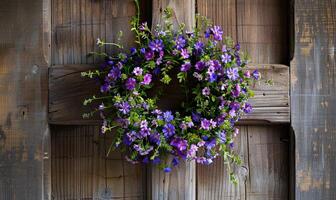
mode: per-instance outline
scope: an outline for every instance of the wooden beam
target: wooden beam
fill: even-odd
[[[49,68],[49,88],[50,92],[49,99],[49,122],[53,124],[98,124],[101,122],[98,115],[91,119],[83,119],[82,114],[90,111],[90,107],[86,107],[82,105],[84,99],[95,93],[99,95],[99,85],[93,80],[83,78],[79,75],[83,71],[96,68],[92,65],[57,65]],[[282,65],[273,65],[267,64],[263,65],[259,64],[251,64],[250,68],[251,70],[258,69],[262,75],[262,79],[254,84],[252,88],[255,92],[255,97],[250,100],[254,108],[253,112],[245,116],[240,123],[243,124],[252,124],[256,123],[260,124],[279,123],[289,123],[289,70],[288,66]],[[266,80],[272,80],[273,85],[267,84]]]
[[[291,65],[291,103],[292,107],[291,114],[291,123],[295,136],[295,173],[296,177],[295,192],[295,199],[303,199],[307,200],[320,199],[335,199],[336,195],[336,159],[335,155],[336,137],[336,72],[335,52],[336,36],[336,0],[295,0],[295,55]]]

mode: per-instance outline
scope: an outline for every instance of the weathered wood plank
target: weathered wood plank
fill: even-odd
[[[0,178],[0,199],[40,199],[47,198],[48,191],[43,191],[48,189],[48,182],[43,179],[44,139],[48,137],[47,110],[47,67],[49,63],[48,35],[50,31],[45,11],[47,1],[41,0],[24,1],[13,0],[9,1],[0,1]]]
[[[138,165],[133,165],[126,162],[120,152],[114,151],[107,155],[112,139],[111,135],[101,136],[99,131],[99,127],[91,126],[51,126],[52,156],[52,197],[55,199],[143,199],[146,190],[146,186],[142,184],[144,173],[144,166]]]
[[[248,160],[248,165],[249,173],[247,181],[247,187],[248,199],[254,200],[275,199],[288,199],[289,197],[288,189],[289,169],[289,140],[288,136],[289,129],[287,125],[269,126],[265,125],[263,126],[248,126],[248,153],[249,151]]]
[[[234,170],[239,182],[237,186],[230,182],[229,175],[227,171],[227,166],[224,162],[222,156],[216,159],[213,164],[209,165],[197,165],[197,185],[198,189],[197,198],[199,200],[222,200],[239,199],[243,200],[246,199],[246,182],[248,174],[248,139],[247,126],[239,126],[240,134],[236,137],[235,142],[234,151],[241,157],[242,161],[242,166],[237,167],[236,166]]]
[[[49,79],[50,98],[49,99],[49,117],[50,123],[57,124],[96,124],[100,121],[98,116],[92,119],[82,119],[82,114],[89,111],[90,107],[81,106],[84,99],[95,93],[99,95],[98,86],[94,81],[80,77],[80,72],[94,68],[94,66],[88,65],[60,65],[50,68]],[[282,65],[269,65],[251,64],[250,70],[258,69],[262,75],[262,79],[254,84],[253,88],[255,92],[255,97],[250,100],[255,110],[251,114],[247,115],[243,118],[242,123],[289,123],[289,67]],[[266,80],[273,80],[273,85],[266,84]]]
[[[336,0],[296,0],[295,5],[295,52],[293,61],[291,63],[291,103],[292,107],[291,114],[291,122],[295,136],[295,157],[296,169],[295,167],[296,179],[295,198],[308,200],[319,199],[335,199],[336,195],[336,162],[335,151],[336,139],[335,135],[336,131],[336,67],[335,57],[336,31]]]

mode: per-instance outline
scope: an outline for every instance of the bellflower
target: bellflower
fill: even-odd
[[[205,96],[209,96],[210,94],[210,88],[209,87],[205,87],[204,89],[203,87],[202,94]]]
[[[190,54],[189,56],[189,53],[187,49],[182,49],[181,52],[181,56],[185,59],[189,58]]]
[[[186,43],[186,41],[183,36],[179,36],[175,41],[176,45],[176,47],[179,51],[180,50],[185,47]]]
[[[222,39],[223,32],[221,28],[218,26],[213,26],[215,27],[211,28],[212,33],[214,37],[214,40],[221,41]]]
[[[259,74],[258,70],[254,70],[252,74],[252,75],[255,80],[259,80],[261,76],[260,77],[260,72]]]
[[[206,119],[202,119],[201,122],[201,128],[205,130],[210,130],[211,126],[211,125],[210,121]]]
[[[229,53],[223,53],[225,54],[221,55],[222,62],[225,64],[231,62],[231,55],[227,54]]]
[[[191,67],[191,66],[190,62],[185,62],[187,63],[182,64],[180,71],[184,72],[188,71]]]
[[[163,116],[166,122],[169,122],[173,120],[174,118],[174,116],[173,116],[171,111],[167,111],[163,113]]]

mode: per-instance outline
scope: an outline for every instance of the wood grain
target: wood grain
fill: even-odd
[[[206,16],[213,21],[214,24],[222,26],[226,36],[229,36],[241,44],[243,50],[246,50],[251,55],[253,63],[282,64],[289,65],[289,25],[289,5],[288,1],[268,0],[197,0],[197,11],[202,15]]]
[[[49,43],[48,38],[44,37],[50,33],[47,20],[44,17],[43,10],[47,1],[40,0],[24,1],[12,0],[10,1],[0,1],[0,178],[0,199],[44,199],[44,194],[48,194],[48,183],[43,179],[44,139],[48,137],[47,110],[47,67],[49,63],[48,50]]]
[[[305,199],[309,200],[318,199],[335,199],[336,193],[336,173],[335,169],[336,165],[335,150],[336,139],[335,135],[336,131],[336,67],[335,57],[336,31],[336,0],[322,0],[318,1],[308,0],[296,0],[295,5],[295,55],[291,65],[291,103],[292,107],[291,114],[291,122],[295,136],[295,164],[296,181],[295,190],[295,199]]]
[[[52,126],[51,129],[52,134],[51,139],[52,143],[51,148],[52,157],[51,161],[52,167],[52,197],[55,199],[143,199],[146,187],[142,184],[144,167],[140,165],[132,165],[126,162],[120,152],[116,151],[111,152],[108,156],[106,156],[112,140],[111,135],[101,136],[97,126],[81,126]]]

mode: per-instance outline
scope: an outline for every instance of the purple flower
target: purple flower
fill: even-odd
[[[165,173],[167,173],[171,172],[171,168],[169,167],[165,167],[164,170]]]
[[[191,66],[190,62],[185,62],[187,63],[182,64],[181,69],[182,72],[184,72],[188,71],[191,67]]]
[[[236,115],[236,110],[235,109],[231,109],[229,112],[229,114],[231,117],[235,117]]]
[[[226,132],[225,131],[221,131],[218,136],[219,137],[219,141],[222,143],[225,143],[226,141]]]
[[[188,144],[187,140],[186,140],[179,138],[175,138],[170,142],[170,146],[171,145],[177,148],[179,152],[180,151],[181,152],[187,149]]]
[[[211,149],[216,146],[216,139],[215,138],[205,143],[205,147],[208,149]]]
[[[196,51],[200,51],[203,50],[204,45],[201,41],[197,41],[194,46],[194,48]]]
[[[148,124],[147,120],[142,120],[140,123],[140,128],[147,128]]]
[[[152,160],[153,164],[159,164],[161,161],[159,157],[155,157],[153,161]]]
[[[176,40],[175,43],[176,43],[176,47],[179,51],[180,50],[185,47],[186,41],[183,36],[179,36]]]
[[[149,160],[147,156],[141,161],[145,164],[149,163]]]
[[[209,82],[212,83],[216,81],[217,79],[217,74],[215,73],[210,73],[209,76]]]
[[[161,71],[162,70],[158,67],[156,67],[153,71],[154,75],[158,75]]]
[[[147,22],[143,22],[139,27],[139,30],[142,31],[147,30],[145,29],[149,26],[147,26]]]
[[[246,103],[244,107],[244,111],[245,113],[249,113],[252,112],[252,108],[251,104],[247,103]]]
[[[117,67],[112,67],[112,68],[109,72],[107,76],[109,79],[114,80],[115,80],[121,76],[121,72],[119,68]]]
[[[153,51],[155,51],[160,52],[163,48],[163,41],[161,39],[157,39],[155,40],[150,42],[149,44],[149,48]]]
[[[134,89],[136,84],[136,80],[133,78],[128,78],[125,85],[126,87],[126,89],[131,90],[133,90]]]
[[[203,78],[202,74],[200,74],[196,72],[194,72],[193,75],[198,81],[201,81]]]
[[[181,52],[181,56],[185,59],[189,58],[189,53],[187,49],[182,49]]]
[[[123,102],[119,104],[119,111],[123,113],[123,114],[127,114],[130,110],[130,106],[128,102]]]
[[[211,31],[214,37],[214,40],[221,41],[222,39],[223,32],[221,28],[218,26],[214,26],[212,29],[211,27]]]
[[[146,75],[145,73],[144,80],[141,82],[143,85],[147,85],[151,83],[152,79],[152,75],[147,73]]]
[[[142,75],[143,69],[139,67],[135,67],[137,68],[134,68],[133,73],[137,76],[138,76]]]
[[[196,145],[192,144],[191,144],[190,148],[187,152],[187,157],[190,158],[194,158],[195,157],[198,150],[198,147]]]
[[[205,96],[209,96],[210,94],[210,88],[209,87],[205,87],[204,89],[203,87],[202,94]]]
[[[248,70],[244,73],[245,77],[250,78],[251,76],[251,74],[249,70]]]
[[[101,103],[98,108],[98,110],[100,110],[101,111],[105,109],[104,103]]]
[[[142,128],[139,132],[140,137],[143,138],[149,136],[151,133],[151,129],[149,128]]]
[[[179,163],[179,161],[177,157],[174,157],[172,161],[173,166],[177,166]]]
[[[153,59],[154,57],[154,52],[152,51],[146,51],[145,54],[145,59],[148,61]]]
[[[205,38],[209,38],[211,34],[211,30],[208,28],[205,32]]]
[[[111,89],[111,85],[108,83],[104,83],[100,88],[101,93],[105,93],[109,91]]]
[[[195,122],[199,122],[201,119],[201,117],[199,113],[192,112],[192,120]]]
[[[240,45],[241,44],[237,43],[234,48],[235,48],[236,51],[239,51],[240,49]]]
[[[221,55],[222,62],[225,64],[231,62],[231,55],[230,55],[226,53],[222,54],[224,55]]]
[[[252,74],[252,75],[255,80],[259,80],[261,76],[260,77],[260,72],[259,74],[258,70],[254,70]]]
[[[162,130],[164,134],[164,137],[168,138],[175,134],[175,129],[174,125],[170,124],[166,124],[166,126],[165,124]]]
[[[169,122],[173,120],[174,118],[174,116],[173,116],[171,111],[168,111],[164,112],[163,116],[166,122]]]
[[[228,46],[224,45],[222,47],[222,52],[224,53],[228,51],[227,47]]]
[[[211,124],[209,120],[205,119],[202,119],[201,122],[201,128],[205,130],[210,130],[210,128]]]
[[[134,47],[130,48],[130,52],[132,56],[133,55],[137,52],[137,49]]]
[[[206,64],[202,61],[198,61],[195,65],[196,70],[200,71],[204,69],[205,65]]]
[[[231,80],[235,80],[239,77],[238,70],[237,68],[230,68],[226,70],[227,77]]]
[[[240,85],[238,84],[236,84],[235,90],[232,91],[233,98],[234,97],[238,97],[240,95],[241,89]]]
[[[150,142],[156,144],[156,145],[160,145],[161,141],[160,138],[160,134],[158,133],[152,133],[154,134],[150,134],[149,139]]]
[[[146,53],[146,49],[145,48],[141,48],[140,51],[143,55],[144,54]]]

